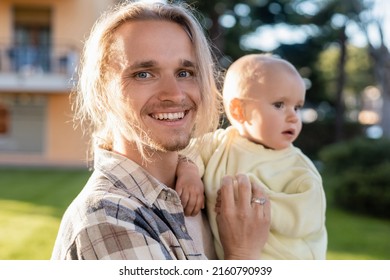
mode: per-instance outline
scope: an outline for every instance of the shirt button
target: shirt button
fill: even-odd
[[[183,232],[186,233],[187,231],[186,227],[184,225],[180,225],[182,226],[180,227]]]

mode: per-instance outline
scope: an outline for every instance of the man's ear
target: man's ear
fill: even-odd
[[[229,110],[230,110],[230,114],[234,120],[235,120],[240,123],[243,123],[245,120],[244,110],[242,102],[240,99],[235,98],[230,101]]]

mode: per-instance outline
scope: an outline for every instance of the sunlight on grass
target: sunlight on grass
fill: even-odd
[[[378,219],[361,215],[345,212],[341,210],[332,208],[327,210],[327,226],[329,238],[328,253],[327,258],[337,260],[341,259],[360,260],[390,260],[390,221]]]
[[[373,258],[375,257],[369,255],[344,252],[336,251],[328,251],[327,254],[327,259],[330,260],[374,260],[377,258]]]
[[[51,255],[52,247],[54,243],[54,239],[58,230],[60,219],[53,217],[52,212],[55,212],[55,209],[45,206],[41,206],[25,202],[15,201],[0,200],[1,209],[0,220],[0,259],[49,259]]]
[[[67,207],[84,185],[90,175],[90,171],[77,169],[73,170],[68,169],[64,170],[58,169],[44,169],[0,168],[0,259],[23,260],[30,260],[48,259],[50,258],[62,215]]]

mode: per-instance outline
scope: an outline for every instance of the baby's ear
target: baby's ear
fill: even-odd
[[[240,123],[244,123],[245,119],[244,113],[242,104],[243,105],[241,100],[237,98],[235,98],[230,101],[229,110],[230,110],[230,114],[234,120],[235,120]]]

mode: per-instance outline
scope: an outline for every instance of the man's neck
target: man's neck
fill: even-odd
[[[135,145],[114,145],[113,151],[122,155],[128,158],[144,168],[146,171],[162,183],[171,188],[175,188],[176,176],[176,171],[178,160],[178,152],[161,152],[155,151],[152,153],[148,153],[149,157],[148,160],[144,160]]]

